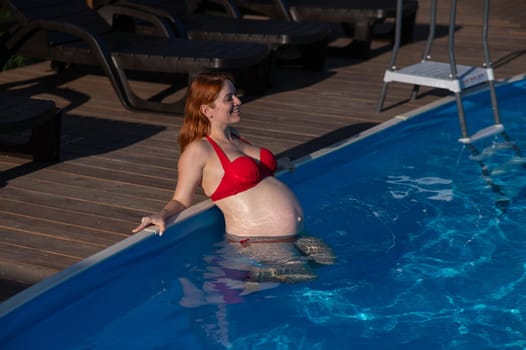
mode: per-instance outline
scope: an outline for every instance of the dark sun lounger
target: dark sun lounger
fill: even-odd
[[[43,161],[48,162],[60,160],[61,130],[62,111],[57,109],[54,102],[4,94],[0,94],[0,152],[31,154],[34,161]],[[24,134],[27,130],[29,133]]]
[[[265,14],[272,17],[283,18],[293,22],[314,21],[333,23],[340,23],[348,36],[353,38],[352,46],[355,51],[363,56],[367,56],[370,51],[374,25],[383,22],[389,18],[394,19],[396,15],[396,0],[235,0],[236,4],[245,11]],[[403,2],[402,41],[406,42],[412,39],[418,7],[418,0],[407,0]]]
[[[280,55],[280,51],[286,50],[291,58],[295,56],[295,61],[311,69],[323,69],[325,60],[328,42],[329,26],[322,23],[313,22],[309,23],[297,23],[275,19],[263,20],[242,18],[237,6],[229,0],[214,0],[214,4],[218,5],[220,14],[214,15],[207,11],[210,1],[194,0],[190,1],[178,0],[108,0],[104,2],[119,6],[131,7],[161,17],[170,23],[178,36],[191,39],[256,43],[265,44],[272,50],[277,52],[277,59],[288,55]],[[293,56],[290,51],[296,51]]]
[[[96,11],[88,7],[84,0],[0,0],[0,4],[12,11],[16,19],[16,24],[4,38],[7,58],[14,53],[59,62],[100,66],[109,78],[123,105],[129,108],[165,112],[181,112],[182,102],[165,103],[143,99],[134,94],[128,82],[127,71],[136,71],[187,74],[191,77],[197,72],[205,70],[225,70],[235,74],[242,89],[249,94],[262,92],[268,85],[269,73],[271,68],[270,51],[265,45],[250,43],[216,42],[175,38],[175,34],[166,37],[147,37],[134,34],[114,31]],[[167,33],[171,33],[169,26],[154,16],[136,13],[144,19],[152,21]],[[131,8],[126,14],[133,14]]]

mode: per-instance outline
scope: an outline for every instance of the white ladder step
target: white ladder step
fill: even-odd
[[[501,124],[495,124],[478,131],[470,137],[464,138],[459,139],[460,142],[465,144],[469,144],[481,139],[500,133],[504,132],[504,126]]]
[[[384,82],[399,82],[432,87],[437,88],[447,89],[453,92],[459,92],[468,88],[493,79],[492,69],[460,65],[456,65],[458,78],[454,80],[451,76],[451,69],[449,63],[429,61],[424,61],[419,63],[396,70],[385,70]]]

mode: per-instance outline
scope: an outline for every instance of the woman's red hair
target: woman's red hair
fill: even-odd
[[[185,150],[186,146],[195,140],[202,138],[210,133],[210,123],[207,117],[201,113],[200,108],[203,105],[212,105],[218,96],[226,80],[234,81],[230,74],[222,72],[209,72],[198,74],[193,80],[190,86],[186,97],[185,114],[185,118],[179,133],[178,141],[182,152]]]

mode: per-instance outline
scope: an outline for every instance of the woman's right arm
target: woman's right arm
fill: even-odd
[[[170,217],[175,215],[183,211],[187,207],[177,200],[172,198],[164,207],[159,213],[146,216],[141,218],[141,222],[136,228],[132,230],[133,234],[139,232],[149,226],[155,226],[159,228],[159,235],[163,234],[166,228],[166,220]]]
[[[159,213],[146,216],[141,219],[141,222],[132,232],[136,233],[151,225],[159,227],[159,235],[162,235],[166,228],[166,221],[168,218],[178,214],[191,205],[194,192],[201,182],[203,170],[208,156],[207,150],[201,142],[197,141],[189,145],[181,155],[178,164],[178,178],[176,188],[172,197]]]

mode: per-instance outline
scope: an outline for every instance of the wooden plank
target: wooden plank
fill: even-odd
[[[67,174],[47,169],[44,169],[36,173],[34,172],[21,177],[16,177],[10,181],[10,184],[15,187],[37,190],[44,192],[55,193],[65,196],[78,196],[79,190],[93,187],[94,184],[97,191],[91,191],[83,194],[86,199],[95,202],[104,202],[108,201],[115,202],[119,201],[119,196],[124,196],[126,201],[133,201],[138,202],[144,200],[146,205],[154,205],[159,201],[163,201],[171,195],[173,189],[168,190],[112,181],[103,181],[99,179],[95,182],[93,178],[85,176],[81,174]],[[0,172],[4,169],[0,161]]]
[[[28,203],[37,206],[45,206],[49,208],[71,212],[78,213],[82,215],[88,215],[100,217],[104,217],[109,212],[113,213],[113,220],[133,223],[136,219],[136,211],[130,209],[125,207],[120,207],[112,206],[102,203],[96,203],[79,198],[63,197],[48,194],[41,192],[25,190],[14,187],[9,187],[2,190],[0,195],[0,199],[4,203],[8,201],[23,203]],[[4,209],[3,204],[0,204],[0,209]],[[88,188],[85,192],[91,191]]]
[[[16,230],[0,226],[2,229],[0,236],[0,240],[2,244],[25,248],[48,253],[61,255],[80,260],[96,253],[101,250],[101,245],[94,245],[85,241],[78,241],[60,238],[52,235],[39,233],[26,230]]]
[[[32,266],[41,267],[45,269],[58,271],[63,268],[64,265],[69,266],[79,261],[79,259],[62,254],[58,254],[47,251],[43,251],[35,249],[28,248],[21,245],[15,245],[3,243],[0,242],[0,262],[5,262],[7,263],[16,261],[20,261],[27,266]],[[24,259],[19,259],[21,254]]]
[[[111,232],[101,229],[97,229],[65,223],[61,224],[44,218],[39,218],[32,216],[26,216],[16,213],[2,212],[2,222],[0,227],[4,229],[8,229],[29,232],[34,232],[43,236],[57,238],[65,239],[76,242],[83,245],[91,245],[99,248],[104,248],[121,240],[128,235]]]
[[[118,171],[110,169],[105,169],[95,168],[81,164],[75,164],[67,162],[69,163],[61,163],[53,166],[52,168],[62,172],[87,176],[94,178],[134,184],[168,189],[173,189],[174,184],[173,180],[162,179],[125,172]]]
[[[127,235],[131,234],[131,230],[134,226],[136,220],[125,221],[111,217],[108,217],[110,213],[106,211],[105,216],[98,216],[98,215],[51,207],[55,202],[50,202],[45,205],[38,205],[21,201],[9,200],[2,196],[0,202],[0,216],[4,213],[12,213],[33,218],[45,219],[52,222],[63,223],[74,223],[77,225],[95,229],[104,230],[116,234],[123,234],[123,238]],[[111,211],[113,216],[116,212]]]

